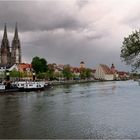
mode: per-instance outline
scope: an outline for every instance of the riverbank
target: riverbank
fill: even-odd
[[[50,81],[49,83],[54,86],[61,85],[75,84],[85,83],[96,82],[110,82],[106,80],[99,80],[91,79],[93,80],[89,79],[85,79],[87,80],[74,80],[60,81]],[[111,80],[114,81],[121,81],[121,80]],[[122,80],[122,82],[123,81],[125,80]]]
[[[49,81],[50,85],[54,86],[63,85],[76,84],[84,83],[97,82],[110,82],[106,80],[99,80],[91,79],[87,79],[85,80],[73,80],[59,81]],[[110,80],[113,81],[127,81],[125,80]]]
[[[69,80],[65,81],[51,81],[50,84],[54,86],[61,85],[73,84],[84,83],[95,82],[99,82],[99,80]]]

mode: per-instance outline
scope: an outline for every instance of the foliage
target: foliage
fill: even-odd
[[[14,70],[12,71],[10,71],[10,77],[20,77],[18,78],[22,77],[22,73],[18,71]]]
[[[46,72],[47,70],[47,62],[44,58],[40,58],[40,61],[43,67],[42,68],[43,71],[41,72]]]
[[[86,78],[90,78],[91,76],[91,69],[87,68],[86,71]]]
[[[123,44],[121,49],[121,53],[120,57],[122,58],[122,61],[126,62],[127,65],[131,65],[134,70],[140,67],[140,31],[134,31],[136,32],[132,32],[132,34],[127,37],[124,38]]]
[[[20,75],[20,77],[31,77],[33,76],[29,73],[25,72],[21,72]]]
[[[85,68],[81,68],[80,71],[80,78],[83,79],[90,78],[91,76],[91,71],[88,67],[87,69]]]
[[[55,69],[53,64],[49,64],[48,67],[47,75],[50,80],[53,80],[54,78],[54,73]]]
[[[68,81],[71,77],[72,79],[72,74],[71,69],[69,65],[65,65],[62,72],[65,79],[66,78]]]
[[[54,78],[58,80],[63,77],[63,74],[60,72],[54,72]]]
[[[38,73],[37,76],[38,79],[44,79],[45,78],[46,79],[47,74],[45,73]]]
[[[85,68],[81,68],[80,71],[80,77],[81,79],[85,79],[86,77],[86,69]]]
[[[4,79],[5,77],[5,71],[1,72],[0,73],[0,79]]]
[[[40,58],[36,56],[36,58],[35,56],[32,60],[32,64],[31,62],[33,68],[37,74],[40,73],[48,71],[47,70],[47,62],[44,58]]]
[[[138,73],[131,73],[130,76],[132,79],[139,79],[140,78],[140,74]]]
[[[44,58],[40,58],[36,56],[32,60],[32,66],[36,73],[36,77],[39,79],[57,80],[59,80],[64,79],[69,80],[73,78],[74,79],[79,79],[79,78],[83,79],[90,78],[91,76],[91,71],[90,69],[82,68],[81,67],[80,74],[80,78],[78,73],[78,75],[73,73],[72,72],[70,65],[65,65],[63,68],[63,70],[60,70],[60,71],[55,68],[57,68],[55,63],[53,64],[48,64],[47,66],[47,62]]]

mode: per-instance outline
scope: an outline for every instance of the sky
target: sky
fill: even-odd
[[[140,0],[45,0],[43,1],[40,0],[36,1],[0,1],[0,40],[2,39],[4,27],[4,23],[7,23],[8,36],[10,45],[14,35],[15,25],[17,21],[18,24],[19,36],[21,43],[22,57],[22,61],[29,64],[34,56],[38,56],[46,59],[48,63],[65,64],[69,64],[72,66],[79,66],[81,61],[84,61],[87,67],[96,68],[98,64],[106,64],[110,67],[113,62],[118,70],[130,70],[130,67],[125,65],[125,63],[121,61],[120,57],[120,53],[122,44],[124,37],[126,37],[130,34],[135,30],[139,30],[140,22]]]

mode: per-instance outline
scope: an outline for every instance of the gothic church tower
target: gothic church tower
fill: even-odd
[[[7,35],[7,28],[5,23],[3,38],[1,44],[1,53],[0,51],[1,55],[1,64],[6,65],[6,64],[10,64],[10,50],[9,43]]]
[[[18,32],[17,23],[16,24],[14,37],[12,42],[11,55],[11,63],[13,64],[17,63],[21,63],[21,50],[20,41],[18,36]]]

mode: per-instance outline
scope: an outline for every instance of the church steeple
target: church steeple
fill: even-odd
[[[17,24],[16,22],[15,30],[14,39],[13,37],[12,45],[11,56],[12,60],[12,64],[19,63],[21,63],[21,50],[20,41],[18,35],[18,29]]]
[[[17,40],[18,40],[18,32],[17,21],[16,23],[15,30],[14,39]]]
[[[113,63],[112,62],[111,68],[111,70],[114,74],[116,70],[115,71],[115,67]]]
[[[4,31],[3,38],[1,44],[1,63],[4,64],[10,64],[10,50],[9,43],[7,35],[7,31],[6,22],[4,26]]]
[[[4,30],[3,39],[8,40],[7,35],[7,29],[6,24],[5,22]]]

